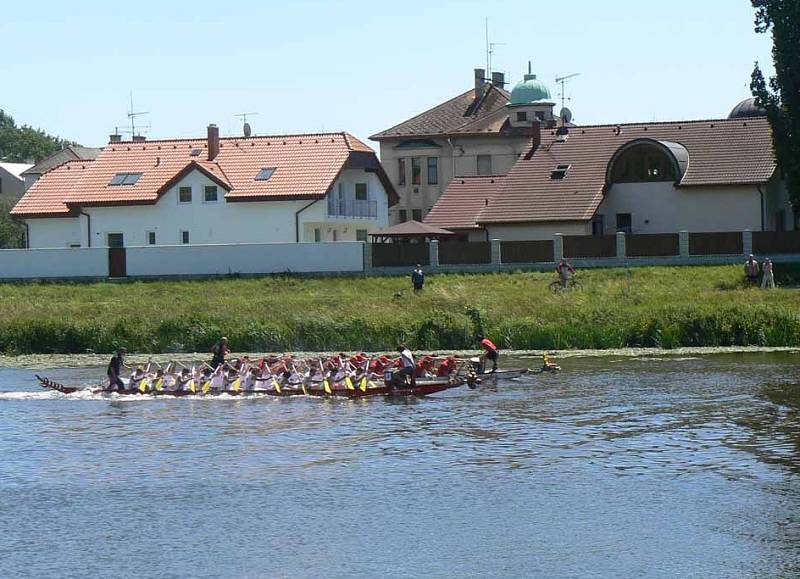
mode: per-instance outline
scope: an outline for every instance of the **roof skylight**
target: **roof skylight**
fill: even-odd
[[[116,173],[108,185],[110,186],[133,185],[139,180],[143,173]]]
[[[571,165],[558,165],[555,170],[552,171],[550,178],[553,180],[558,180],[563,179],[566,175]]]
[[[262,168],[259,172],[255,178],[255,180],[260,181],[266,181],[270,179],[274,172],[275,172],[276,168]]]

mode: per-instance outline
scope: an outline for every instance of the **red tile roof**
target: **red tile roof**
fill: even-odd
[[[453,180],[425,221],[443,227],[459,227],[469,224],[550,221],[585,221],[591,219],[604,198],[606,170],[613,155],[623,145],[637,139],[651,139],[681,144],[688,152],[690,162],[678,186],[751,185],[767,183],[777,167],[772,152],[771,131],[766,117],[745,119],[719,120],[572,127],[566,142],[557,142],[554,130],[543,130],[541,146],[533,153],[520,158],[505,177],[493,184],[473,178]],[[557,165],[571,165],[565,178],[558,180],[549,178]],[[490,198],[488,206],[482,206],[474,201],[476,197]]]
[[[474,229],[479,227],[476,222],[476,218],[486,206],[486,202],[496,193],[497,189],[504,178],[503,176],[474,176],[472,177],[457,177],[451,181],[441,198],[424,219],[425,224],[452,229]]]
[[[154,204],[177,177],[194,168],[200,169],[227,191],[225,198],[230,201],[255,200],[313,199],[325,196],[341,170],[345,169],[352,155],[372,155],[378,171],[382,171],[372,149],[351,135],[342,132],[334,133],[252,137],[248,138],[220,138],[219,153],[213,161],[207,161],[207,139],[186,139],[109,143],[92,163],[82,162],[85,167],[76,179],[72,162],[48,172],[28,190],[11,213],[18,216],[68,212],[70,207],[99,205]],[[117,173],[143,173],[134,185],[109,186],[109,182]],[[275,168],[274,174],[267,181],[256,181],[255,176],[265,167]],[[396,194],[389,184],[390,204]]]
[[[508,115],[506,107],[510,97],[509,92],[490,84],[481,98],[476,104],[474,89],[457,96],[393,127],[371,136],[370,139],[375,140],[403,137],[438,136],[454,134],[469,134],[493,132],[499,132],[505,128]]]

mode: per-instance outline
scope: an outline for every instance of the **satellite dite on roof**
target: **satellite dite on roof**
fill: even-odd
[[[252,133],[251,125],[247,121],[247,115],[253,116],[259,114],[258,112],[247,112],[234,115],[241,119],[243,123],[243,136],[246,138],[250,137]]]

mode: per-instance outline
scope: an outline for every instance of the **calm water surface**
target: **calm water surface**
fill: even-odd
[[[564,373],[503,383],[497,389],[459,390],[416,401],[285,399],[77,399],[37,390],[30,370],[0,369],[0,577],[796,577],[800,575],[800,383],[797,354],[731,354],[690,358],[574,358],[563,360]],[[43,373],[73,383],[101,378],[104,368],[50,369]]]

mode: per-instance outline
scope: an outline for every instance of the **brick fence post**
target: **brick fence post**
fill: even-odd
[[[554,242],[553,251],[554,262],[559,262],[564,257],[563,240],[563,234],[559,233],[555,233],[553,239]]]
[[[429,244],[429,266],[433,268],[439,268],[439,241],[436,239],[432,239]]]
[[[502,265],[501,243],[500,239],[491,239],[491,261],[492,265]]]
[[[682,257],[689,257],[689,232],[682,229],[679,233],[679,255]]]
[[[753,253],[753,246],[752,231],[746,228],[742,233],[743,251],[743,255],[747,256]]]
[[[618,260],[624,260],[626,256],[626,234],[623,232],[616,232],[616,256]]]

